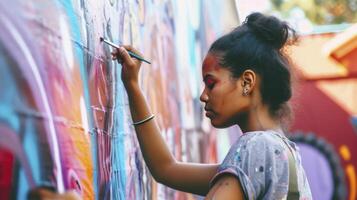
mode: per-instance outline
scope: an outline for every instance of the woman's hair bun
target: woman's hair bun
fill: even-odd
[[[285,44],[289,38],[290,36],[295,42],[296,38],[296,35],[295,30],[290,27],[287,23],[287,22],[279,20],[279,19],[273,16],[266,16],[260,13],[253,13],[249,15],[248,15],[244,23],[248,26],[249,30],[253,32],[259,39],[266,42],[271,45],[275,48],[277,49],[281,49]]]

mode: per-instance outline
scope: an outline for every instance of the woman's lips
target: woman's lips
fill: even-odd
[[[214,112],[210,110],[204,110],[206,111],[206,115],[205,113],[206,117],[210,118],[214,117]]]

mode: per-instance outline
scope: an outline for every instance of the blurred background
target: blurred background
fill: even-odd
[[[308,177],[314,199],[357,199],[356,169],[357,163],[356,155],[357,151],[357,48],[357,1],[352,0],[330,1],[311,0],[297,1],[293,0],[249,1],[239,0],[238,5],[239,17],[242,22],[246,15],[254,11],[258,11],[273,15],[286,20],[299,32],[300,38],[296,46],[292,46],[289,51],[295,70],[296,77],[295,92],[292,102],[295,117],[292,122],[291,127],[290,138],[299,144],[302,155],[302,161]]]
[[[14,0],[0,3],[0,95],[0,199],[25,199],[29,189],[43,185],[53,187],[60,191],[74,189],[85,199],[202,199],[202,197],[175,191],[156,183],[145,166],[133,129],[126,94],[120,79],[121,66],[110,59],[111,48],[100,43],[99,37],[104,37],[118,44],[130,44],[139,49],[153,63],[142,67],[141,84],[171,151],[179,161],[212,163],[221,162],[232,144],[241,134],[239,127],[218,130],[211,127],[209,121],[204,115],[199,96],[203,86],[201,78],[201,63],[211,43],[216,39],[240,24],[249,13],[257,11],[276,16],[289,22],[301,34],[298,43],[286,50],[291,57],[296,75],[292,103],[295,116],[291,124],[288,136],[299,145],[302,156],[302,162],[308,176],[314,199],[322,200],[329,199],[357,200],[357,27],[357,2],[353,0],[234,0],[61,0]]]

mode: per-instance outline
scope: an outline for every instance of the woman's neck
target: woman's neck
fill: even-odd
[[[244,122],[240,124],[241,130],[242,128],[243,133],[253,131],[261,131],[270,130],[281,129],[280,124],[278,120],[273,118],[270,113],[269,110],[268,106],[262,105],[257,105],[249,110],[246,116],[246,120],[244,120]]]

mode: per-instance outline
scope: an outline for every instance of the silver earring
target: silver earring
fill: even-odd
[[[243,96],[248,96],[248,89],[249,91],[248,87],[244,87],[243,92]]]

